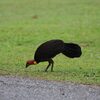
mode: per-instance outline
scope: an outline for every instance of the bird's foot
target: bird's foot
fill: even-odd
[[[46,70],[44,70],[44,72],[49,72]]]
[[[51,72],[54,72],[52,69]]]

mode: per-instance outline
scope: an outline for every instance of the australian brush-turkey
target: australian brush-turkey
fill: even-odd
[[[49,64],[48,65],[45,70],[46,72],[51,64],[51,71],[53,71],[54,60],[53,62],[52,58],[54,57],[58,54],[61,53],[70,58],[80,57],[82,53],[81,48],[78,44],[72,43],[65,43],[61,40],[52,40],[48,41],[40,45],[37,49],[35,53],[34,58],[33,60],[28,60],[26,63],[26,68],[30,65],[34,65],[40,63],[41,62],[48,61]]]

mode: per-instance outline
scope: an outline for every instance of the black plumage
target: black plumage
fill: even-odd
[[[53,71],[54,60],[53,62],[52,58],[54,58],[57,54],[62,53],[66,56],[70,58],[80,57],[82,53],[81,48],[78,44],[72,43],[65,43],[61,40],[51,40],[49,41],[48,41],[40,45],[37,49],[34,56],[34,60],[31,60],[27,61],[26,66],[27,67],[30,65],[38,63],[45,61],[48,61],[49,63],[45,70],[46,72],[51,64],[51,71]]]

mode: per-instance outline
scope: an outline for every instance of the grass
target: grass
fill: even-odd
[[[63,81],[69,81],[88,84],[95,84],[100,85],[100,6],[99,8],[100,1],[98,0],[61,0],[23,0],[19,0],[15,1],[11,0],[0,0],[0,75],[12,75],[17,76],[32,77],[50,80]],[[41,63],[40,64],[35,66],[30,66],[27,70],[25,67],[26,60],[31,59],[33,58],[36,48],[42,43],[46,41],[53,39],[61,39],[65,41],[66,42],[71,42],[78,43],[82,48],[83,54],[81,58],[77,59],[70,59],[61,54],[54,58],[55,64],[54,68],[54,72],[50,72],[50,71],[47,73],[43,72],[46,66],[47,66],[47,62]]]

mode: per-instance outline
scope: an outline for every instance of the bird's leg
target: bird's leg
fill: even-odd
[[[52,66],[51,67],[51,72],[53,72],[54,61],[51,59]]]
[[[46,73],[48,69],[51,64],[51,60],[48,60],[49,63],[45,70]]]

